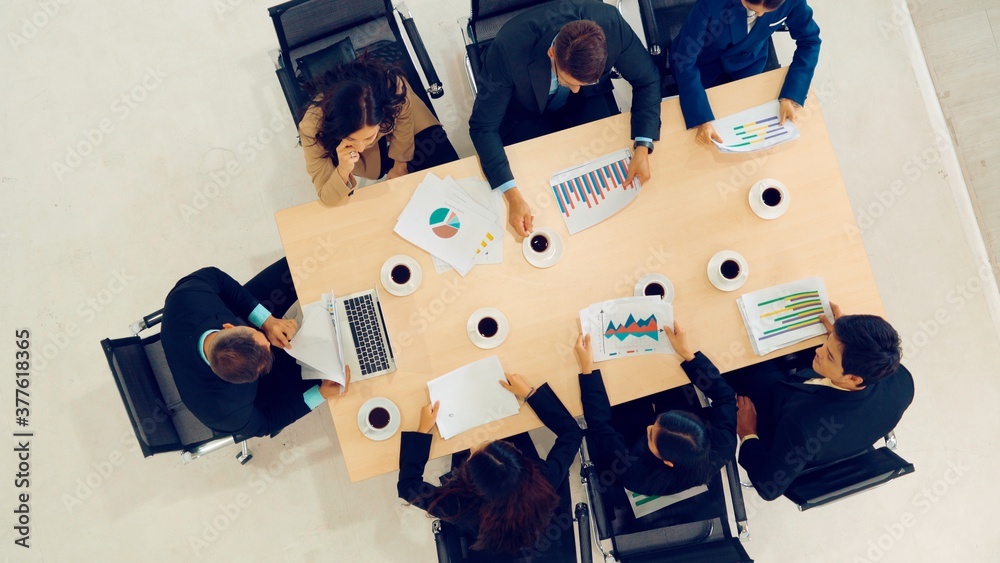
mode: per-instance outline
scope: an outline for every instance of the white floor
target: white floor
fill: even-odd
[[[14,545],[16,444],[0,449],[0,557],[12,561],[218,560],[223,561],[435,561],[429,519],[395,499],[395,474],[351,484],[325,406],[283,432],[278,440],[255,440],[252,464],[241,467],[227,451],[185,466],[172,454],[142,460],[98,344],[101,337],[126,335],[128,323],[160,306],[165,293],[180,276],[211,263],[244,280],[282,254],[272,212],[315,198],[267,52],[277,46],[264,0],[177,0],[166,2],[15,0],[2,3],[0,73],[6,80],[0,110],[0,250],[5,260],[0,307],[0,429],[14,433],[14,330],[28,327],[37,359],[31,381],[30,550]],[[785,499],[766,504],[748,494],[753,539],[746,548],[757,561],[997,561],[1000,545],[990,515],[1000,499],[991,471],[1000,463],[995,447],[1000,430],[1000,386],[996,378],[998,294],[957,160],[904,3],[900,0],[813,0],[825,43],[814,82],[861,229],[843,234],[863,237],[890,319],[906,339],[906,363],[917,379],[917,398],[898,428],[899,453],[916,464],[917,472],[881,489],[800,515]],[[466,127],[472,100],[460,61],[461,43],[457,19],[468,12],[467,0],[411,0],[410,5],[448,93],[435,104],[459,153],[472,154]]]

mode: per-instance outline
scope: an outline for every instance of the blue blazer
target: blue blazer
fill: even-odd
[[[758,74],[763,71],[768,54],[767,39],[783,24],[787,25],[791,36],[796,42],[796,49],[779,96],[804,104],[820,51],[820,29],[813,19],[813,11],[804,0],[787,0],[777,9],[758,18],[752,30],[747,34],[746,11],[740,0],[698,0],[669,49],[669,59],[679,90],[681,108],[688,128],[694,127],[715,119],[705,92],[724,72],[737,80]]]

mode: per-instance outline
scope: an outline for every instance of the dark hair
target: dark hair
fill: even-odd
[[[454,477],[437,491],[437,498],[426,507],[429,514],[443,498],[453,495],[469,498],[471,502],[458,514],[440,516],[447,521],[454,521],[474,509],[478,514],[478,536],[471,548],[482,551],[512,554],[535,543],[551,520],[558,501],[557,493],[532,460],[526,458],[512,443],[497,440],[490,443],[467,459],[456,471]]]
[[[322,117],[318,125],[315,140],[325,151],[323,157],[332,159],[335,166],[339,164],[336,148],[347,136],[365,127],[378,126],[381,134],[392,132],[397,117],[406,99],[406,88],[403,84],[403,71],[396,66],[390,66],[376,58],[363,55],[356,60],[338,66],[326,73],[308,87],[313,99],[306,107],[303,113],[313,106],[322,109]]]
[[[607,50],[605,34],[601,28],[594,21],[586,20],[579,20],[568,23],[561,28],[555,39],[554,46],[557,67],[575,79],[587,83],[597,82],[603,74],[607,60]]]
[[[901,342],[897,331],[886,321],[880,317],[872,315],[845,315],[836,320],[833,331],[842,345],[842,366],[844,373],[861,377],[865,386],[879,382],[897,371],[901,357]]]
[[[252,333],[246,331],[224,330],[219,332],[213,341],[209,356],[210,367],[214,373],[227,382],[237,384],[247,383],[255,381],[263,374],[271,370],[273,358],[270,348],[265,349],[253,337]]]
[[[762,5],[766,10],[770,11],[776,9],[782,5],[785,0],[746,0],[747,3],[755,6]]]
[[[692,486],[705,483],[709,479],[710,459],[709,461],[710,445],[705,425],[699,417],[691,412],[680,410],[671,410],[657,416],[654,440],[661,459],[672,462],[675,470],[687,477],[685,481],[690,482]]]

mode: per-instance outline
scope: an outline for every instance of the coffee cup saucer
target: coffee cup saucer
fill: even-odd
[[[358,412],[358,425],[361,432],[365,437],[375,441],[383,441],[393,436],[400,427],[401,419],[400,411],[394,402],[384,397],[374,397],[365,402],[360,408]],[[367,418],[370,412],[377,407],[385,408],[389,413],[390,418],[389,423],[385,428],[378,430],[371,430],[367,424]]]
[[[559,234],[552,229],[548,228],[539,228],[534,230],[531,234],[525,237],[522,243],[522,251],[525,258],[532,266],[539,268],[548,268],[554,265],[561,259],[564,249],[562,238]],[[544,234],[549,240],[549,248],[540,253],[534,251],[531,246],[531,239],[537,234]]]
[[[402,297],[409,295],[416,291],[422,282],[422,271],[420,266],[414,258],[406,255],[395,255],[386,260],[381,269],[380,276],[380,280],[384,288],[391,294],[395,296]],[[405,265],[410,269],[411,273],[410,279],[404,284],[398,284],[393,281],[391,277],[391,270],[398,265]]]
[[[637,283],[634,289],[634,297],[645,297],[644,289],[648,284],[656,282],[663,286],[665,294],[661,298],[668,303],[672,303],[674,296],[674,288],[671,281],[664,275],[657,273],[651,273],[642,277]]]
[[[777,180],[769,178],[765,178],[754,184],[749,191],[749,203],[752,211],[759,217],[766,220],[772,220],[781,216],[787,211],[790,201],[790,195],[788,189],[784,184]],[[777,206],[771,207],[767,205],[763,202],[762,195],[767,188],[776,188],[781,194],[781,201]]]
[[[473,312],[468,321],[467,326],[467,334],[472,343],[478,347],[486,350],[495,348],[504,342],[509,333],[509,325],[507,319],[504,314],[495,308],[489,307],[484,307]],[[486,337],[479,333],[478,328],[479,321],[485,317],[493,317],[497,322],[497,333],[492,337]]]
[[[740,288],[747,281],[749,272],[747,261],[742,255],[737,252],[730,250],[724,250],[715,254],[710,260],[707,267],[707,272],[709,280],[713,286],[722,291],[730,292]],[[728,279],[721,275],[720,269],[721,265],[728,260],[734,260],[740,265],[740,273],[735,279]]]

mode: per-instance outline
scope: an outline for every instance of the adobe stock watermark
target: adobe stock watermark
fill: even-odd
[[[57,179],[61,182],[65,175],[79,168],[84,162],[114,131],[117,124],[126,120],[139,105],[148,98],[149,94],[160,86],[168,75],[158,67],[146,67],[146,73],[135,86],[123,93],[112,102],[109,111],[117,120],[110,117],[101,118],[93,127],[84,128],[80,134],[80,139],[76,142],[66,146],[65,157],[61,160],[52,161],[50,166]]]
[[[38,9],[29,16],[24,18],[20,21],[16,31],[9,31],[7,35],[9,44],[15,53],[19,53],[21,48],[37,37],[62,11],[62,7],[69,4],[72,0],[42,0],[37,3]]]

